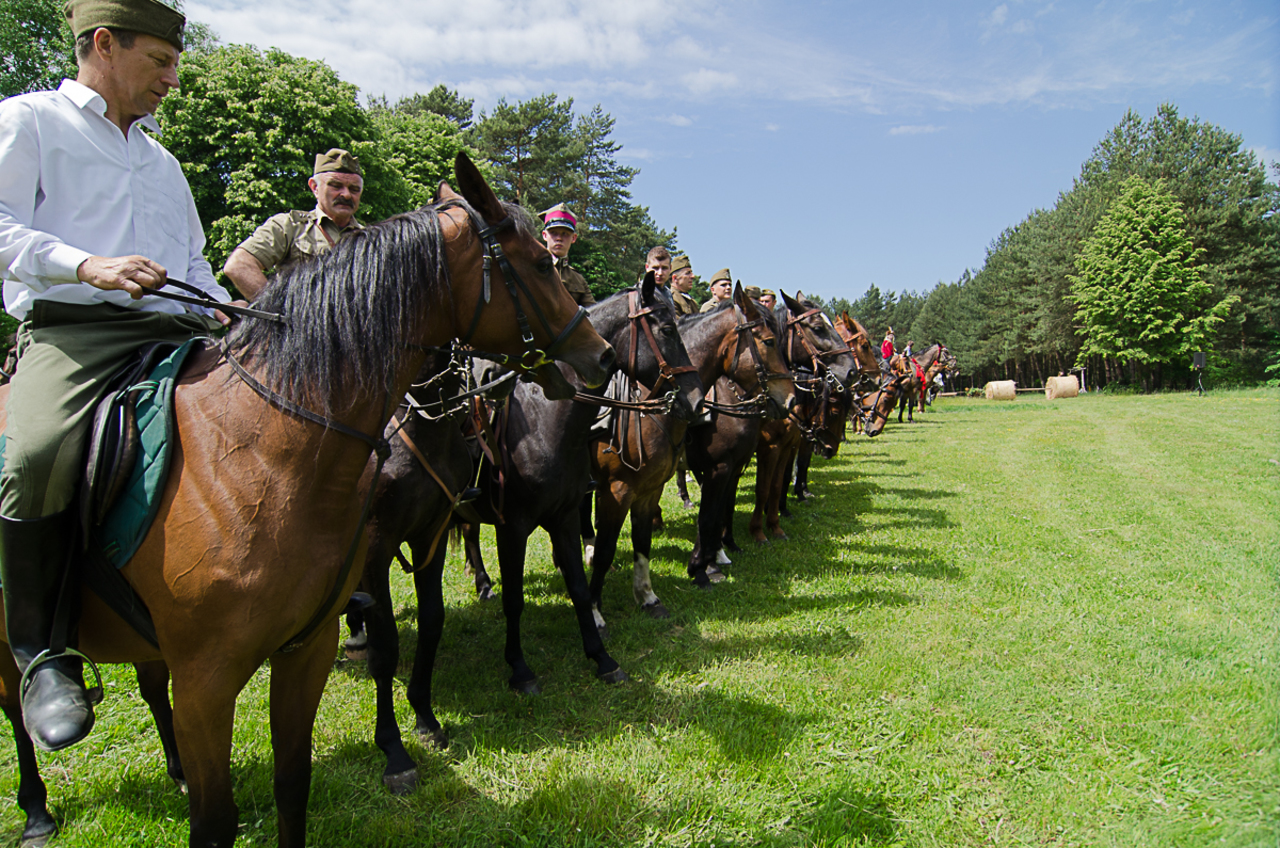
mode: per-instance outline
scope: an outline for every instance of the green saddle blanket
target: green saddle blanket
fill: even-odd
[[[135,406],[139,437],[138,458],[127,483],[101,524],[91,529],[90,547],[99,550],[107,562],[118,569],[128,562],[140,546],[156,515],[171,461],[174,430],[173,397],[182,364],[199,339],[194,339],[184,344],[157,364],[146,381],[125,389],[137,392]],[[3,468],[4,436],[0,434],[0,469]]]

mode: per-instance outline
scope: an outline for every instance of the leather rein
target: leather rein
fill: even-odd
[[[748,323],[741,308],[735,303],[733,309],[735,315],[737,343],[735,354],[735,360],[743,344],[744,333],[750,337],[747,341],[746,345],[751,354],[756,373],[757,381],[751,395],[736,402],[718,402],[704,398],[702,405],[721,414],[739,418],[762,418],[766,416],[768,400],[767,391],[769,381],[773,379],[790,379],[792,375],[788,372],[784,373],[772,373],[767,370],[756,344],[754,337],[750,332],[754,327],[766,325],[766,321],[762,316]],[[731,380],[730,385],[736,385],[736,381]]]

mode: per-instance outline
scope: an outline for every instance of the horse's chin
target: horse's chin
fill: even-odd
[[[532,375],[533,382],[541,388],[544,396],[550,400],[567,400],[573,398],[577,390],[565,377],[557,366],[553,364],[547,364],[535,370]]]

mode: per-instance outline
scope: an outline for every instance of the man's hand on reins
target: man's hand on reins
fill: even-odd
[[[136,301],[146,295],[145,289],[160,287],[167,280],[167,271],[163,266],[143,256],[132,255],[112,258],[92,256],[82,262],[77,271],[78,279],[102,290],[124,290]]]
[[[234,319],[232,316],[229,316],[220,310],[214,310],[214,316],[224,327],[228,327]],[[245,300],[232,301],[229,305],[243,307],[248,307],[248,302]]]

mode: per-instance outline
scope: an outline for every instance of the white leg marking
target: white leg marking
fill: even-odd
[[[634,558],[633,585],[633,594],[637,603],[643,607],[660,602],[651,587],[649,560],[643,554],[635,553]]]
[[[732,562],[725,552],[723,548],[722,548],[717,551],[716,560],[717,565],[727,565],[732,564]]]
[[[605,620],[597,606],[593,604],[592,611],[593,616],[597,629],[603,629],[605,626]]]

